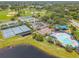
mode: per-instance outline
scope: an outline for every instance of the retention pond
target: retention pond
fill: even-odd
[[[17,46],[13,48],[6,48],[0,49],[0,58],[57,58],[54,56],[49,55],[37,48],[33,46],[25,45],[20,45],[18,46]]]

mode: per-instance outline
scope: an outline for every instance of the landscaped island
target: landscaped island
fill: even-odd
[[[41,50],[42,50],[48,54],[54,56],[64,58],[78,58],[79,56],[79,37],[78,39],[79,34],[78,29],[79,29],[78,24],[78,20],[77,21],[74,19],[78,19],[78,18],[77,15],[74,15],[76,11],[70,10],[73,8],[68,6],[70,6],[70,4],[67,4],[66,7],[68,7],[68,9],[65,8],[65,5],[63,8],[63,4],[53,5],[52,3],[50,6],[50,3],[46,5],[42,5],[42,7],[39,3],[39,5],[35,4],[27,6],[23,5],[24,6],[20,5],[22,6],[18,5],[17,6],[15,2],[14,1],[15,5],[11,5],[11,4],[7,7],[9,8],[2,8],[3,4],[0,8],[1,8],[0,13],[1,14],[0,17],[0,48],[13,48],[18,45],[25,44],[27,45],[28,44],[38,48]],[[53,7],[57,7],[59,9],[51,8]],[[18,3],[20,4],[21,3],[17,2]],[[12,3],[11,1],[10,3]],[[48,3],[47,1],[46,3]],[[61,10],[62,8],[62,12]]]

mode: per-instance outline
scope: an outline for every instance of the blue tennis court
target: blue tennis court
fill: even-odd
[[[2,30],[3,35],[5,38],[9,38],[10,37],[15,36],[15,35],[11,29],[4,29],[6,30]]]
[[[19,33],[23,32],[19,27],[16,27],[12,28],[12,29],[15,34],[19,34]]]
[[[22,32],[26,32],[31,30],[27,27],[28,26],[23,25],[18,27],[22,30],[24,31]]]
[[[25,33],[30,32],[30,28],[29,28],[25,25],[21,25],[23,26],[19,26],[11,28],[10,28],[3,30],[2,29],[2,34],[4,38],[9,38],[14,36],[25,32]]]

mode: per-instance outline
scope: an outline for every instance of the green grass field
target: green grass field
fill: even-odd
[[[8,12],[7,10],[3,11],[0,11],[0,21],[6,21],[11,19],[13,17],[11,16],[7,16]]]
[[[0,11],[0,21],[7,22],[5,21],[10,21],[10,19],[14,16],[7,16],[8,14],[9,13],[14,11],[2,10],[4,11]],[[26,11],[22,10],[21,16],[30,16],[31,15],[31,11],[29,10]],[[25,12],[27,13],[24,13]]]
[[[32,13],[39,13],[40,16],[42,16],[46,15],[46,10],[41,10],[39,11],[35,9],[29,10],[31,9],[26,9],[28,10],[21,10],[21,16],[32,16]]]
[[[28,10],[21,10],[21,16],[32,16],[32,12],[37,12],[42,16],[44,16],[46,11],[47,10],[36,11],[38,10],[32,9],[34,10],[30,10],[26,9]],[[10,20],[13,16],[7,16],[9,12],[11,12],[13,11],[3,10],[1,11],[0,12],[0,21],[1,21],[5,22]]]

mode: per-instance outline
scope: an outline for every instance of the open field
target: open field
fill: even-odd
[[[0,11],[0,21],[5,21],[9,20],[14,16],[7,16],[9,12],[10,11],[4,10],[6,11]]]
[[[21,10],[21,16],[33,16],[31,15],[39,13],[40,16],[44,16],[46,11],[47,10],[43,10],[39,11],[35,9],[29,10],[31,9],[24,9],[26,10]]]
[[[13,17],[14,11],[2,10],[4,11],[0,11],[0,21],[2,22],[6,22],[11,20],[12,17],[13,19]],[[26,10],[22,10],[21,12],[21,16],[31,16],[31,11],[29,10],[24,11]],[[12,12],[13,14],[11,14]]]
[[[34,10],[27,9],[23,9],[25,10],[20,10],[21,14],[21,16],[32,16],[32,14],[37,14],[38,12],[40,16],[44,16],[46,11],[47,10],[41,10],[41,12],[37,10],[33,9]],[[13,15],[8,15],[12,12],[15,12],[13,11],[3,10],[1,11],[0,12],[0,21],[6,22],[7,21],[11,20],[12,17],[13,19]]]

